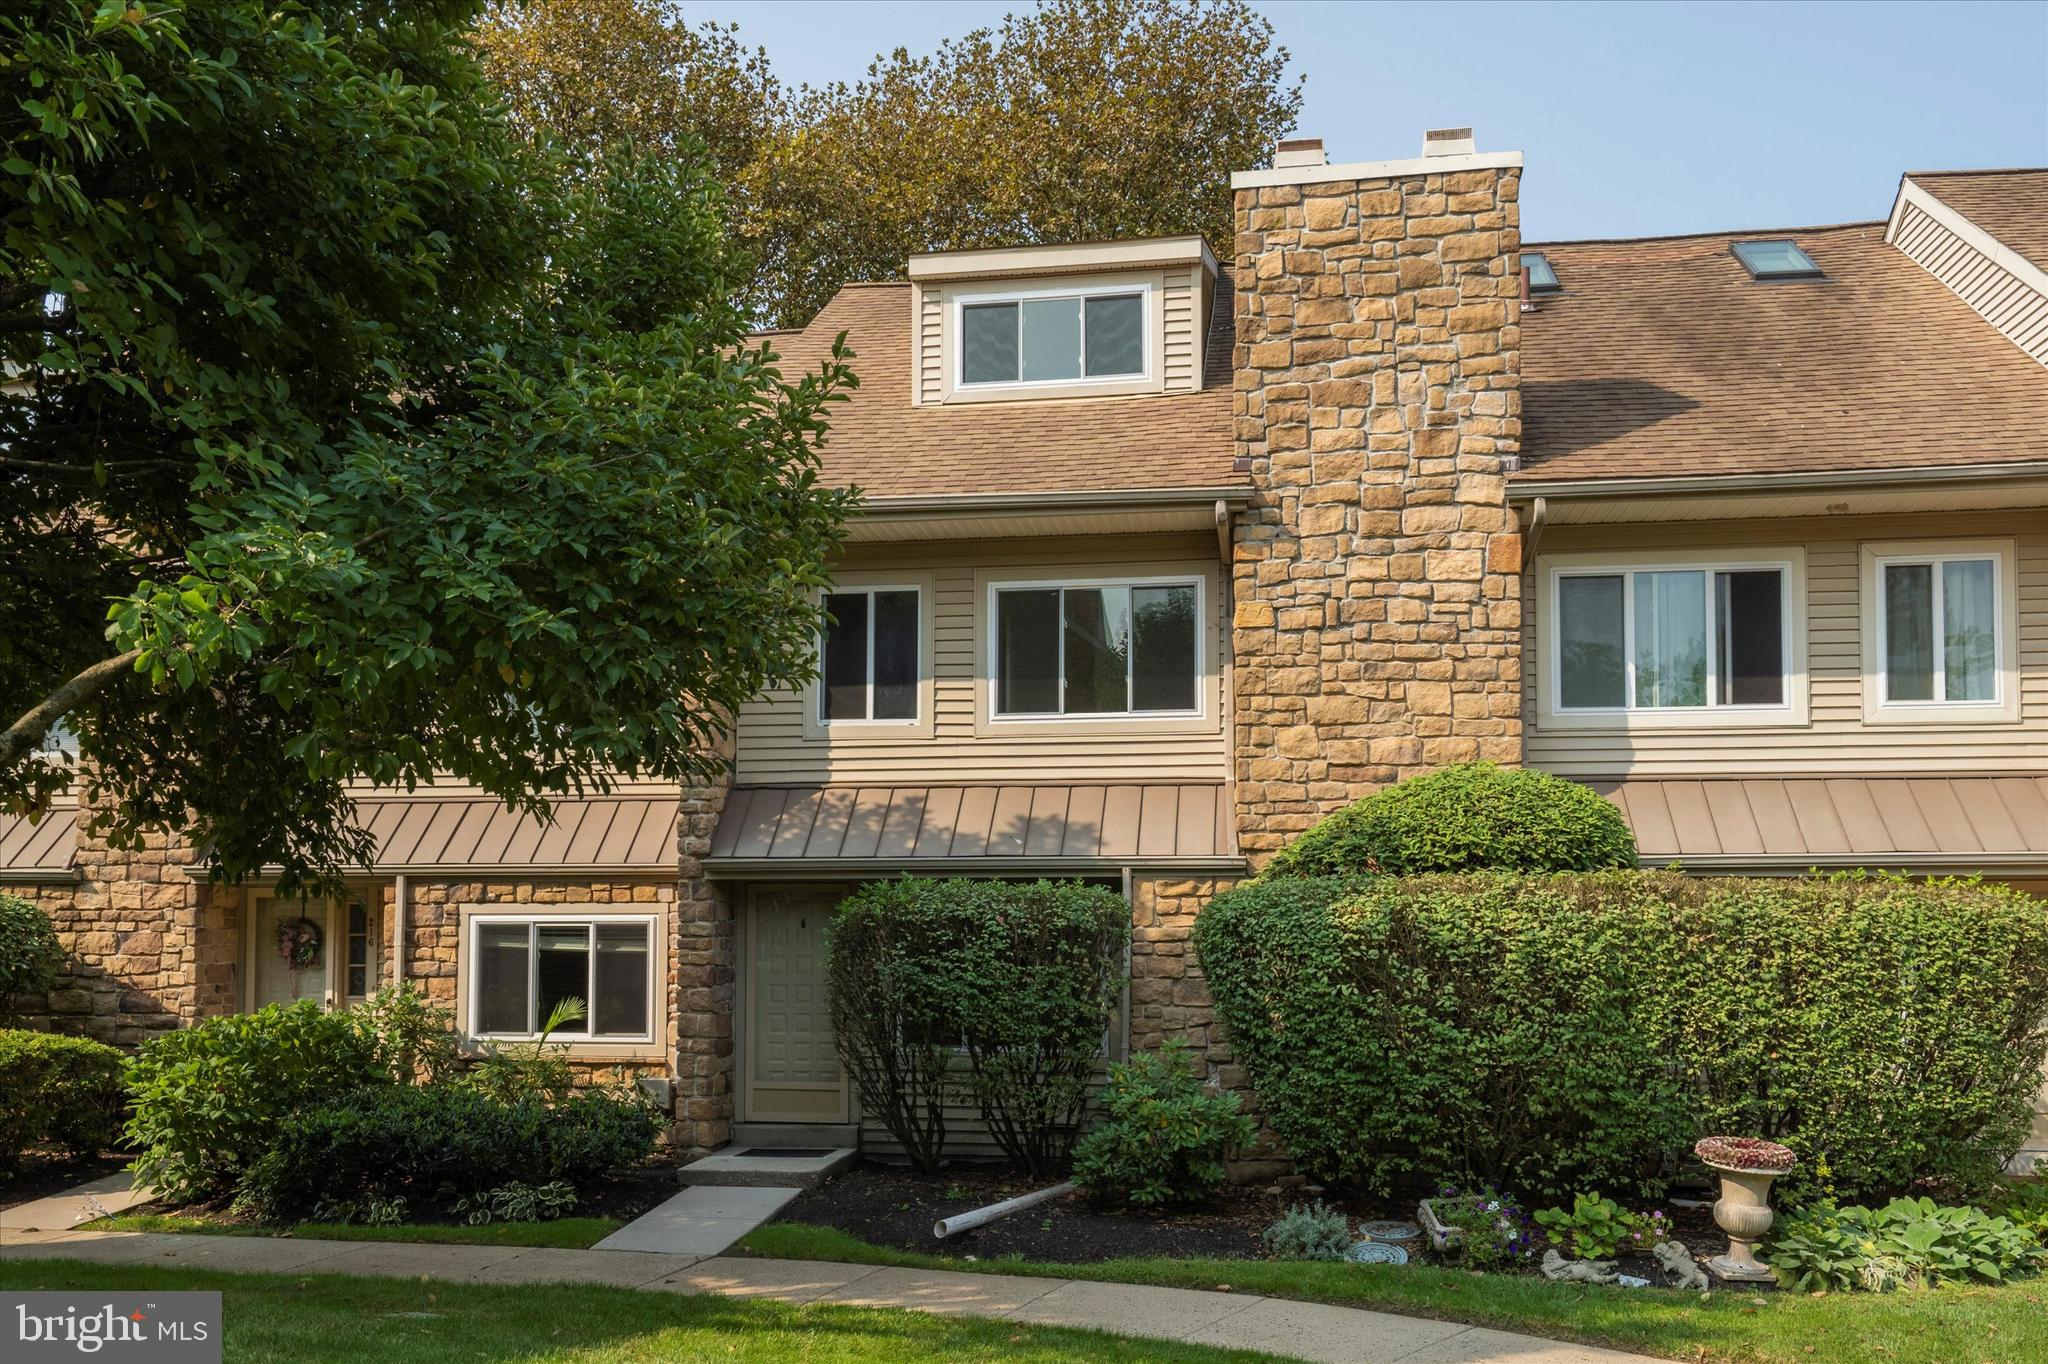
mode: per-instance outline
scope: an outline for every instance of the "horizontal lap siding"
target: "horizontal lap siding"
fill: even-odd
[[[1536,573],[1524,575],[1524,687],[1528,765],[1573,776],[1856,773],[1874,775],[1916,773],[1962,775],[1999,771],[2048,772],[2048,536],[2041,513],[2022,511],[1807,521],[1552,527],[1541,542]],[[1731,547],[1803,547],[1806,553],[1810,724],[1802,726],[1651,732],[1626,735],[1542,730],[1537,689],[1543,684],[1541,586],[1547,556],[1579,551],[1694,548],[1706,551]],[[2021,724],[1869,725],[1862,720],[1861,547],[1862,543],[1979,538],[2016,541]]]
[[[1196,322],[1196,310],[1201,296],[1194,282],[1194,272],[1168,274],[1163,292],[1162,355],[1165,386],[1170,390],[1190,390],[1200,387],[1200,339]]]
[[[1226,752],[1220,724],[1189,734],[1107,729],[1091,734],[976,735],[975,681],[981,659],[976,574],[983,571],[1049,578],[1113,563],[1115,572],[1141,577],[1163,565],[1215,560],[1214,538],[1200,535],[1154,535],[1027,542],[963,542],[850,550],[845,565],[848,570],[931,574],[935,580],[935,736],[821,741],[805,738],[799,693],[780,690],[741,708],[735,775],[739,784],[859,784],[902,787],[940,783],[1089,782],[1226,777]],[[1221,707],[1222,605],[1212,583],[1206,595],[1207,702],[1212,721]]]
[[[1903,208],[1895,241],[1898,248],[1940,280],[2016,344],[2036,358],[2048,363],[2048,297],[2025,283],[1913,203]]]

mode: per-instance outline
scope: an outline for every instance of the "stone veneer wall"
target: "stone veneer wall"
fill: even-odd
[[[25,1026],[85,1035],[117,1045],[134,1047],[160,1033],[236,1009],[239,911],[233,895],[220,895],[187,873],[197,856],[189,847],[152,834],[138,851],[115,850],[81,832],[76,859],[79,881],[0,886],[36,903],[49,915],[67,958],[67,969],[46,999],[20,1001]]]
[[[730,774],[693,786],[684,790],[679,821],[679,873],[676,915],[677,994],[670,1007],[676,1035],[672,1038],[677,1089],[676,1128],[678,1144],[695,1153],[707,1153],[729,1142],[735,1113],[733,1014],[736,1006],[736,920],[731,893],[710,881],[702,870],[730,785]]]
[[[1520,761],[1520,536],[1505,500],[1505,462],[1519,443],[1519,169],[1488,169],[1236,190],[1236,440],[1257,494],[1234,528],[1235,756],[1240,845],[1256,862],[1325,813],[1384,784],[1444,764],[1480,758]]]
[[[1133,877],[1131,903],[1133,920],[1128,1050],[1134,1055],[1177,1037],[1189,1045],[1197,1074],[1240,1096],[1245,1111],[1256,1114],[1259,1106],[1247,1075],[1231,1053],[1227,1038],[1215,1020],[1213,1000],[1191,938],[1195,917],[1213,897],[1237,884],[1233,880],[1211,878]],[[1232,1178],[1241,1183],[1287,1175],[1293,1169],[1275,1136],[1263,1127],[1259,1139],[1230,1162]]]
[[[460,969],[461,911],[464,906],[511,905],[606,905],[652,907],[672,914],[676,898],[675,885],[665,878],[556,878],[432,880],[408,877],[404,973],[433,1003],[453,1010],[457,1004]],[[580,1084],[604,1084],[644,1077],[669,1077],[672,1069],[665,1058],[640,1061],[588,1060],[570,1056]],[[668,931],[666,1000],[656,1001],[673,1021],[678,966],[674,932]],[[381,889],[387,924],[394,909],[396,884],[387,881]]]

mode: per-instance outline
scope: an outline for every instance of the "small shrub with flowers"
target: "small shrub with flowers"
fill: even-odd
[[[1491,1188],[1463,1197],[1455,1186],[1441,1186],[1431,1206],[1439,1223],[1460,1233],[1448,1251],[1466,1267],[1475,1270],[1497,1270],[1515,1267],[1537,1257],[1542,1241],[1526,1209],[1510,1197]]]
[[[1552,1208],[1535,1213],[1534,1221],[1548,1230],[1548,1241],[1575,1259],[1608,1261],[1625,1252],[1648,1254],[1659,1243],[1670,1239],[1668,1220],[1660,1209],[1644,1214],[1629,1211],[1608,1197],[1583,1192],[1575,1194],[1572,1209]]]

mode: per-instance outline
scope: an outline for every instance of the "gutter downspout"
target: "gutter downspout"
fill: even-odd
[[[402,985],[406,978],[406,952],[409,893],[408,878],[403,872],[394,877],[392,940],[392,986]]]
[[[1527,528],[1524,534],[1524,570],[1532,569],[1547,521],[1547,501],[1540,496],[1533,499],[1530,508]]]

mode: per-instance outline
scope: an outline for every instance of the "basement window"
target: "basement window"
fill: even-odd
[[[1533,295],[1558,293],[1562,291],[1561,283],[1553,267],[1544,254],[1533,252],[1523,252],[1520,257],[1523,267],[1527,271],[1529,292]]]
[[[1822,278],[1823,273],[1816,263],[1793,241],[1785,239],[1734,242],[1732,252],[1756,280],[1789,280]]]

